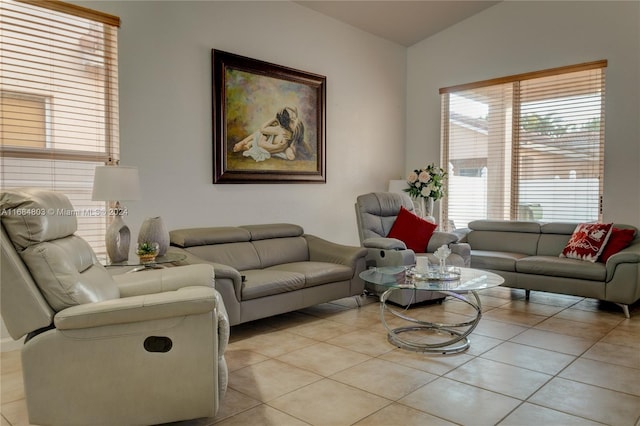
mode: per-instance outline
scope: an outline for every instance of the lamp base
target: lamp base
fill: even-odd
[[[112,263],[115,263],[127,261],[129,256],[130,240],[130,231],[120,215],[116,215],[107,230],[105,239],[106,245],[107,253]]]

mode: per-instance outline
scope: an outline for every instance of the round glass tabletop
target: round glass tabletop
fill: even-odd
[[[494,273],[478,269],[459,267],[449,268],[450,273],[443,279],[438,279],[436,274],[431,275],[427,274],[421,279],[412,276],[412,267],[404,266],[390,266],[367,269],[359,274],[360,278],[369,283],[384,286],[390,288],[402,289],[406,288],[410,289],[423,290],[461,292],[465,292],[485,289],[501,285],[505,281],[502,277]],[[459,275],[457,278],[452,278],[452,275]]]

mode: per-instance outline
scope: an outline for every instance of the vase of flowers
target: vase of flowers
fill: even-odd
[[[433,203],[444,196],[444,183],[447,173],[441,168],[432,163],[423,168],[413,170],[407,177],[408,188],[404,189],[417,203],[423,217],[431,217],[433,214]]]

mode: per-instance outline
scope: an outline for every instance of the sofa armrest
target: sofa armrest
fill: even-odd
[[[309,260],[314,261],[327,262],[345,265],[351,267],[355,272],[357,263],[361,258],[363,264],[367,253],[367,249],[362,247],[350,246],[334,243],[312,235],[303,235],[307,242],[309,250]]]
[[[131,273],[114,275],[113,278],[120,290],[121,297],[127,297],[171,291],[186,287],[197,286],[214,287],[214,270],[210,265],[201,264],[197,265],[180,266],[175,268],[157,269],[145,271],[141,273]]]
[[[369,247],[366,259],[366,266],[368,267],[372,266],[376,267],[395,266],[403,265],[408,266],[416,264],[416,255],[414,251],[410,249],[400,250],[390,250],[370,248]]]
[[[458,242],[462,243],[466,243],[468,235],[471,230],[468,228],[460,228],[452,231],[450,232],[457,235],[458,237]]]
[[[470,267],[471,263],[471,249],[470,244],[466,243],[453,243],[449,245],[451,252],[460,255],[464,261],[464,267]]]
[[[389,250],[403,250],[407,249],[406,244],[402,241],[398,239],[393,238],[379,237],[365,239],[362,243],[363,247],[369,248]]]
[[[172,246],[168,248],[170,252],[179,253],[186,256],[185,260],[175,263],[178,265],[183,265],[206,264],[213,267],[216,279],[229,279],[233,286],[233,291],[238,301],[241,301],[242,280],[242,276],[240,272],[231,266],[214,262],[210,262],[195,255],[181,248]]]
[[[434,253],[437,249],[443,245],[449,246],[453,243],[458,242],[459,238],[457,234],[446,232],[439,231],[435,231],[430,238],[428,242],[427,249],[426,253]]]
[[[90,328],[118,324],[125,324],[130,323],[200,314],[213,311],[217,306],[219,302],[217,298],[215,289],[208,287],[199,286],[195,287],[186,287],[173,291],[108,300],[100,302],[83,304],[71,307],[59,312],[54,318],[56,328],[63,330]]]
[[[615,272],[617,266],[624,263],[631,263],[640,264],[640,240],[634,241],[634,243],[610,257],[605,264],[607,273],[606,276],[606,283],[612,280],[614,276]]]

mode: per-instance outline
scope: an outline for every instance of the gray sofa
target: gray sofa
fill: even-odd
[[[231,326],[238,324],[350,296],[359,296],[363,293],[364,285],[358,274],[365,269],[366,249],[333,243],[312,235],[305,234],[301,226],[290,224],[266,224],[235,227],[215,227],[171,230],[169,252],[181,253],[187,256],[183,264],[207,263],[214,266],[216,289],[222,295]]]
[[[467,232],[462,241],[469,243],[471,247],[471,267],[492,271],[505,278],[505,286],[525,289],[528,298],[531,290],[550,292],[593,298],[618,304],[623,309],[625,316],[629,317],[628,306],[640,299],[640,242],[635,228],[627,225],[613,225],[619,228],[632,228],[636,233],[631,245],[609,258],[606,263],[586,261],[559,257],[577,225],[576,223],[549,223],[506,221],[477,220],[469,223]]]

